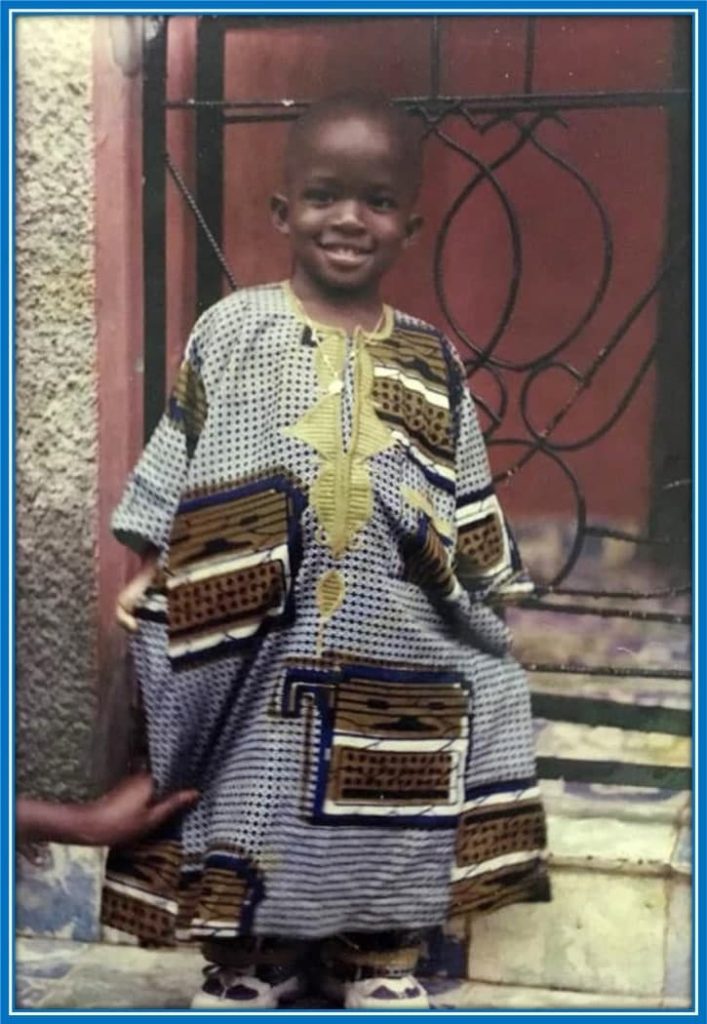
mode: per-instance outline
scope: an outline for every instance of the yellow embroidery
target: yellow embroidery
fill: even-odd
[[[454,534],[452,525],[446,520],[438,518],[432,503],[426,495],[419,491],[407,485],[401,485],[401,491],[402,495],[413,507],[418,509],[426,514],[432,522],[438,533],[448,538],[453,538]]]
[[[208,407],[204,384],[198,369],[186,359],[182,363],[168,402],[169,416],[173,424],[186,435],[187,453],[190,459],[193,455],[200,435],[207,417]]]
[[[330,618],[341,607],[345,594],[345,583],[342,575],[336,568],[325,572],[318,581],[316,589],[316,600],[320,614],[325,618]]]
[[[316,588],[316,601],[320,616],[316,648],[318,657],[322,657],[324,644],[324,634],[327,622],[339,609],[343,602],[345,594],[345,584],[343,575],[336,569],[327,570],[319,579]]]
[[[295,424],[282,430],[285,434],[303,441],[312,447],[320,457],[322,469],[310,489],[310,503],[316,512],[334,557],[340,557],[371,518],[373,509],[372,486],[368,462],[375,455],[392,446],[394,442],[392,431],[377,415],[373,402],[374,364],[366,344],[371,336],[357,329],[352,343],[353,397],[351,435],[348,450],[343,447],[341,419],[341,393],[345,368],[347,341],[341,330],[316,326],[315,365],[321,395],[313,407],[305,412]],[[392,312],[386,309],[384,329],[390,330]]]

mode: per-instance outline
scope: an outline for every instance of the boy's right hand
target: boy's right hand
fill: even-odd
[[[135,610],[154,577],[156,568],[158,555],[156,553],[147,558],[140,570],[119,593],[116,605],[116,619],[120,626],[129,632],[136,632],[138,628],[138,622],[134,614]]]

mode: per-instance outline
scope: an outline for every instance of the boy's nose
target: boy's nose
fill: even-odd
[[[332,222],[338,227],[348,230],[361,230],[363,226],[361,203],[355,199],[342,200],[335,205]]]

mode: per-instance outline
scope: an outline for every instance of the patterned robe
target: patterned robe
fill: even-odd
[[[203,798],[184,818],[132,851],[111,853],[104,892],[103,923],[149,943],[255,934],[308,937],[437,925],[451,915],[487,910],[516,901],[548,898],[544,818],[536,784],[528,688],[521,669],[508,652],[510,637],[492,602],[530,590],[492,485],[485,448],[458,356],[437,329],[387,307],[377,331],[347,333],[309,321],[286,283],[238,291],[206,311],[194,328],[169,404],[128,483],[112,524],[118,538],[138,549],[147,542],[161,551],[159,575],[138,611],[140,627],[132,648],[146,717],[152,770],[162,790],[195,784]]]

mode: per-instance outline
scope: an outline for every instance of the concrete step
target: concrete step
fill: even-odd
[[[673,998],[690,1001],[692,976],[692,899],[690,866],[691,838],[689,827],[651,821],[624,821],[608,817],[572,818],[549,816],[553,900],[551,904],[518,905],[472,920],[468,955],[468,977],[478,981],[515,986],[530,986],[600,992],[655,1000]]]
[[[201,980],[201,959],[195,950],[148,950],[102,944],[73,942],[57,939],[26,938],[18,940],[16,952],[16,1005],[24,1009],[114,1008],[119,1009],[178,1009],[187,1007]],[[653,1008],[686,1006],[685,1002],[673,999],[654,1000],[638,996],[621,996],[608,992],[583,992],[525,986],[489,984],[474,982],[442,982],[428,981],[431,1003],[436,1008],[456,1009],[509,1008],[522,1009],[561,1008]],[[333,1009],[332,1005],[312,994],[295,1005],[300,1009]]]
[[[544,784],[548,817],[553,903],[510,906],[490,915],[455,921],[443,940],[430,949],[423,971],[436,976],[440,985],[467,980],[492,988],[470,988],[464,998],[491,998],[497,987],[584,993],[587,997],[649,1000],[654,1006],[669,998],[689,1002],[692,986],[692,948],[691,834],[687,793],[660,802],[662,817],[647,816],[646,796],[627,793],[604,800],[589,787],[567,794],[559,784]],[[102,939],[98,918],[103,851],[51,845],[36,864],[21,859],[17,907],[17,927],[21,935],[97,943]]]
[[[690,1001],[692,986],[692,925],[690,795],[687,791],[544,778],[540,784],[548,813],[550,860],[554,899],[550,904],[512,906],[489,916],[455,921],[444,936],[431,937],[423,967],[434,979],[440,999],[448,989],[470,1005],[522,1005],[528,991],[544,1005],[563,1005],[546,1000],[579,999],[566,1005],[605,1005],[580,1000],[608,999],[611,1005],[664,1005],[666,1000]],[[620,619],[597,622],[597,618],[515,610],[508,612],[519,656],[525,660],[612,664],[619,667],[680,666],[686,660],[686,633],[663,624]],[[85,848],[49,846],[32,862],[19,859],[17,924],[20,935],[61,938],[95,944],[106,938],[99,927],[99,904],[104,852]],[[539,718],[534,721],[538,755],[570,762],[635,765],[680,771],[690,765],[690,739],[684,735]],[[545,672],[531,674],[531,689],[546,698],[555,695],[683,712],[691,706],[689,681],[625,676],[569,676]],[[655,581],[627,577],[626,565],[618,564],[614,586],[650,589]],[[140,990],[148,998],[149,978]],[[91,957],[103,956],[98,947]]]

